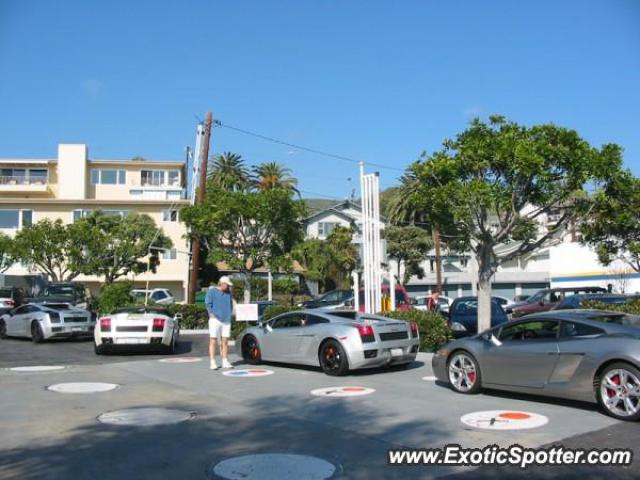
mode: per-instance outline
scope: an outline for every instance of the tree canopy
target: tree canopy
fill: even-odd
[[[397,262],[397,277],[399,282],[403,283],[407,283],[411,276],[415,275],[422,279],[424,272],[420,265],[433,245],[430,237],[424,229],[413,226],[387,226],[382,232],[384,237],[387,241],[387,255]],[[404,268],[404,275],[400,278],[402,265]]]
[[[5,271],[9,268],[15,263],[16,259],[16,253],[14,244],[14,240],[5,234],[0,232],[0,273]]]

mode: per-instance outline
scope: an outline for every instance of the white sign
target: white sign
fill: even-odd
[[[499,410],[495,411],[483,411],[467,414],[461,417],[461,422],[468,426],[480,429],[491,430],[517,430],[537,428],[547,424],[548,418],[542,415],[529,412],[519,411],[510,411]]]
[[[236,304],[236,321],[258,321],[258,304]]]

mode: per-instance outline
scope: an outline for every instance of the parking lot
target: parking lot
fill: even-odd
[[[179,353],[171,357],[153,354],[94,356],[91,342],[58,342],[39,345],[16,339],[0,341],[0,478],[42,479],[213,478],[215,465],[238,456],[272,453],[314,456],[334,466],[333,478],[364,479],[379,478],[494,477],[496,473],[541,478],[637,478],[638,461],[629,467],[537,467],[523,471],[513,467],[496,467],[388,466],[387,451],[391,448],[440,448],[448,444],[459,444],[465,447],[506,446],[516,443],[529,447],[560,443],[573,448],[636,447],[640,438],[637,424],[616,421],[599,413],[593,405],[490,392],[474,396],[457,395],[431,378],[430,354],[419,354],[418,359],[409,369],[362,371],[340,378],[326,376],[317,369],[268,364],[259,368],[255,377],[237,371],[248,368],[235,356],[236,371],[231,377],[208,369],[205,335],[184,336]],[[461,421],[462,415],[485,410],[521,411],[545,416],[549,423],[527,430],[492,431],[465,426]],[[115,415],[115,424],[105,423],[104,413],[137,408],[164,408],[178,411],[163,424],[155,410],[142,419],[149,425],[127,425],[128,417]],[[46,389],[52,385],[72,382],[96,382],[114,384],[111,390],[94,393],[60,393]],[[37,365],[60,366],[65,368],[41,372],[10,370],[14,367]],[[332,395],[344,386],[356,396],[340,397]],[[328,396],[313,395],[311,391],[330,387]],[[267,467],[262,478],[271,478]]]

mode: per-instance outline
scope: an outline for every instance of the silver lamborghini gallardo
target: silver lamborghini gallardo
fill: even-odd
[[[551,396],[590,402],[598,402],[606,413],[621,420],[640,420],[640,325],[638,317],[620,313],[590,310],[562,310],[529,315],[517,321],[505,323],[474,336],[454,341],[434,354],[432,361],[434,374],[439,380],[450,383],[455,391],[468,394],[477,392],[482,388],[496,389]]]
[[[325,311],[315,309],[285,313],[257,326],[246,329],[237,340],[244,360],[251,364],[258,364],[263,361],[269,361],[316,366],[320,366],[326,374],[335,376],[344,375],[350,370],[355,369],[397,365],[407,365],[414,361],[419,348],[419,336],[417,324],[394,319],[339,310]]]

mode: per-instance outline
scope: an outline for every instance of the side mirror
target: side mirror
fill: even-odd
[[[484,334],[483,334],[482,338],[487,341],[498,347],[502,345],[502,343],[492,332],[488,332]]]

